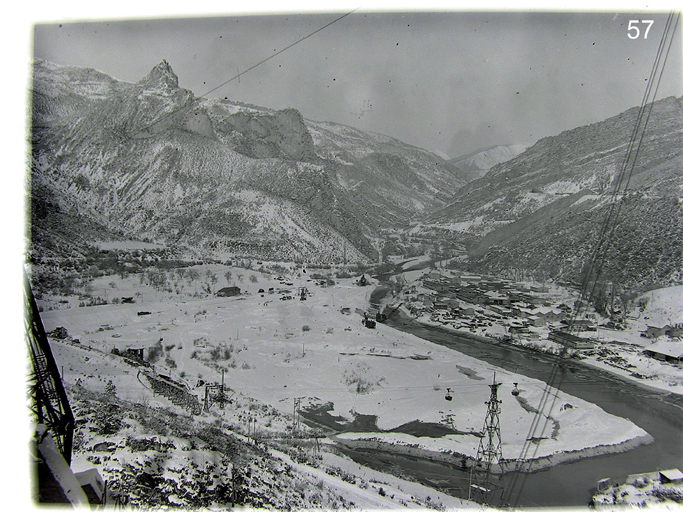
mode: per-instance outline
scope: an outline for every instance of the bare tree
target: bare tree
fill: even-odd
[[[199,274],[197,270],[193,268],[192,268],[188,270],[186,274],[188,279],[189,279],[191,284],[194,284],[194,289],[196,294],[196,282],[199,278]]]

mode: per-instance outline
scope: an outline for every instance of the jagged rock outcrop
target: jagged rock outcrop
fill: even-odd
[[[241,111],[218,119],[216,123],[216,129],[221,140],[238,152],[253,158],[281,158],[302,161],[313,161],[316,157],[312,138],[306,127],[303,117],[297,110],[289,108],[272,113]],[[210,112],[216,117],[219,109],[215,108]]]

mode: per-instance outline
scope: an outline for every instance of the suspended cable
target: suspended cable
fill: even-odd
[[[625,156],[621,167],[615,178],[606,219],[590,258],[582,282],[581,293],[571,321],[569,332],[574,333],[577,328],[576,320],[585,314],[589,303],[594,299],[597,286],[607,257],[606,248],[614,235],[624,196],[628,188],[643,141],[656,96],[678,23],[679,15],[674,18],[673,10],[667,18],[650,74],[646,88],[627,147]],[[541,443],[537,444],[532,456],[528,458],[533,438],[538,437],[536,433],[541,422],[541,416],[545,417],[541,431],[541,437],[550,420],[550,414],[556,402],[565,375],[560,361],[554,366],[542,395],[539,406],[516,463],[513,477],[502,504],[515,507],[520,499],[528,474],[524,469],[524,465],[530,465],[538,451]],[[552,394],[553,398],[546,414],[545,410]],[[516,489],[519,477],[523,473],[520,487]],[[564,347],[562,356],[567,352]],[[514,495],[514,503],[510,502]],[[552,393],[553,387],[557,392]]]
[[[358,10],[360,8],[356,8],[309,34],[305,36],[263,60],[252,66],[243,72],[238,72],[238,74],[228,80],[213,88],[198,97],[204,97],[231,82],[237,79],[266,62],[284,52],[303,41],[309,38]]]
[[[237,79],[239,80],[242,76],[275,57],[290,49],[294,46],[300,43],[343,19],[359,9],[359,8],[350,11],[321,27],[303,37],[279,51],[255,64],[246,70],[241,72],[199,96],[194,98],[187,104],[175,109],[159,118],[147,126],[136,131],[136,134],[149,129],[154,126],[180,112],[193,106],[198,100],[219,89],[229,83]]]

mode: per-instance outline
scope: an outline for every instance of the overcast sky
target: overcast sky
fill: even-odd
[[[539,138],[603,119],[641,103],[666,20],[666,14],[564,13],[485,12],[420,14],[370,13],[360,9],[299,43],[209,95],[277,109],[295,107],[308,119],[333,121],[390,135],[410,144],[453,157],[493,144],[535,143]],[[178,76],[181,86],[201,95],[343,15],[339,12],[332,14],[300,14],[171,19],[151,19],[34,25],[34,55],[60,64],[91,67],[126,81],[136,82],[161,60],[166,58]],[[657,97],[683,96],[680,23]],[[627,37],[629,20],[654,19],[646,40],[642,35],[647,25],[640,23],[640,38],[632,40]]]

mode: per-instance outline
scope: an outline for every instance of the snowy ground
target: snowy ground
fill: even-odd
[[[109,297],[137,296],[136,303],[83,307],[72,307],[45,311],[41,316],[48,332],[62,325],[80,344],[53,340],[53,351],[68,385],[78,380],[88,389],[103,390],[110,379],[122,398],[166,406],[170,403],[147,388],[135,369],[110,353],[112,348],[148,348],[160,342],[163,353],[155,365],[156,371],[186,383],[202,399],[204,388],[195,388],[198,380],[220,383],[222,378],[240,399],[253,399],[283,415],[278,421],[274,415],[258,418],[258,429],[275,430],[284,416],[292,414],[295,398],[300,398],[302,407],[333,403],[331,414],[352,421],[357,414],[375,415],[379,429],[388,430],[413,421],[450,425],[455,433],[438,439],[391,433],[369,433],[356,437],[381,439],[383,443],[415,445],[424,450],[475,456],[479,439],[471,433],[481,430],[494,371],[502,393],[508,396],[514,382],[519,382],[521,401],[507,399],[501,413],[504,458],[517,457],[534,416],[528,405],[539,402],[544,383],[517,375],[380,324],[374,329],[364,328],[356,309],[366,309],[373,286],[358,287],[353,279],[344,279],[330,287],[321,287],[299,272],[280,281],[258,272],[232,269],[243,274],[243,296],[226,298],[197,298],[154,290],[133,278],[104,277],[93,284],[94,296],[106,291]],[[627,420],[610,415],[594,405],[560,392],[535,455],[541,457],[599,446],[612,447],[635,439],[647,441],[647,433]],[[299,286],[307,286],[312,295],[306,300],[280,300],[279,288],[296,292]],[[234,421],[245,422],[244,409],[223,411]],[[443,400],[448,387],[452,389],[453,401]],[[208,269],[221,275],[224,269],[214,265]]]
[[[647,338],[640,335],[650,326],[663,327],[683,324],[683,285],[646,292],[632,302],[644,304],[642,308],[636,306],[628,316],[625,331],[598,327],[596,332],[589,332],[582,334],[596,339],[598,343],[598,350],[581,352],[580,357],[584,363],[618,375],[644,386],[683,395],[683,368],[675,364],[658,360],[644,355],[642,351],[650,345],[661,340],[671,340],[667,337]],[[534,350],[558,354],[563,349],[560,345],[547,339],[549,327],[529,327],[529,330],[536,336],[529,338],[515,338],[510,343]],[[508,332],[504,325],[495,323],[491,326],[472,329],[464,327],[459,328],[448,322],[436,321],[428,314],[424,312],[417,320],[430,325],[436,325],[479,336],[499,338]],[[550,288],[548,296],[559,302],[572,303],[576,296],[567,290],[555,286]],[[430,270],[421,269],[402,272],[402,276],[408,284],[419,284],[419,279]],[[423,291],[431,294],[430,290],[418,288]]]
[[[658,510],[680,510],[683,502],[683,483],[662,483],[657,472],[629,476],[626,482],[619,483],[615,482],[609,482],[605,488],[595,492],[593,501],[597,509],[614,509],[614,507],[646,507]]]

